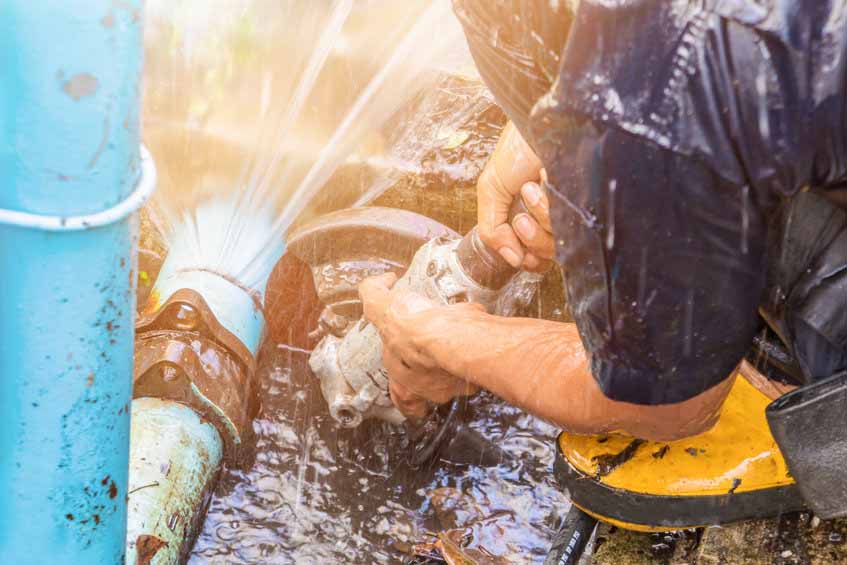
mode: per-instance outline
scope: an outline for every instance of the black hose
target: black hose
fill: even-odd
[[[449,404],[437,409],[431,413],[428,420],[420,424],[413,424],[406,420],[406,432],[410,442],[410,448],[408,456],[408,463],[413,468],[417,468],[434,459],[445,440],[453,435],[459,417],[460,401],[454,398]]]
[[[576,505],[572,505],[561,527],[555,536],[548,554],[543,565],[576,565],[585,549],[587,543],[590,538],[597,523],[597,520],[580,509]]]

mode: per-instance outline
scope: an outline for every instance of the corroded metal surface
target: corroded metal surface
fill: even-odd
[[[134,367],[134,398],[155,397],[175,400],[187,404],[215,425],[224,440],[227,460],[232,464],[241,459],[250,443],[252,418],[256,411],[254,374],[256,362],[248,349],[230,332],[219,323],[199,294],[191,289],[182,289],[174,294],[162,308],[141,318],[138,323]]]
[[[141,323],[145,323],[153,317],[179,293],[181,302],[201,301],[203,309],[209,313],[206,320],[208,326],[218,335],[229,334],[228,347],[250,358],[257,353],[264,331],[264,317],[259,293],[245,286],[227,273],[200,267],[181,268],[179,264],[179,258],[173,259],[174,252],[170,252],[165,260],[143,310]],[[184,296],[189,289],[193,294]]]
[[[152,398],[138,398],[132,402],[132,431],[130,480],[127,500],[130,518],[127,533],[127,563],[135,565],[172,565],[183,562],[191,548],[204,516],[221,465],[224,449],[221,437],[216,428],[193,409],[175,401]]]
[[[137,321],[136,330],[139,335],[149,331],[164,330],[186,331],[200,333],[234,353],[238,360],[250,371],[255,370],[255,359],[251,352],[238,337],[220,323],[209,307],[205,298],[198,292],[190,288],[184,288],[175,292],[162,304],[158,304],[158,298],[154,296]]]
[[[252,417],[255,403],[251,402],[252,385],[245,371],[224,348],[198,334],[168,331],[147,332],[138,339],[135,361],[134,398],[152,397],[179,401],[189,406],[216,427],[224,440],[228,462],[237,463],[250,443]]]

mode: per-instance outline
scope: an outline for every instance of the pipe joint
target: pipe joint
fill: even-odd
[[[232,334],[219,323],[201,295],[190,289],[182,289],[172,295],[159,310],[140,319],[137,327],[133,398],[150,397],[173,400],[189,406],[215,426],[223,439],[225,458],[230,465],[237,465],[245,462],[252,440],[252,420],[257,408],[254,383],[255,361],[250,351]]]

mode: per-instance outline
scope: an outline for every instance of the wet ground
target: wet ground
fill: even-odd
[[[470,548],[519,563],[542,559],[560,517],[567,511],[568,502],[556,487],[551,473],[555,428],[485,395],[473,399],[466,408],[466,419],[485,441],[480,445],[448,447],[446,457],[467,459],[463,463],[440,458],[427,467],[415,470],[408,467],[402,437],[378,424],[351,431],[339,429],[330,417],[314,377],[308,372],[305,353],[271,345],[262,352],[260,372],[262,409],[253,426],[257,434],[257,459],[246,471],[227,470],[221,480],[189,564],[324,563],[401,563],[413,543],[430,541],[432,532],[454,529],[456,538],[470,539]]]

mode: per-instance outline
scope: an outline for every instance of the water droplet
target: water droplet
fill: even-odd
[[[606,246],[609,251],[614,247],[615,239],[615,204],[616,180],[612,179],[608,185],[608,209],[606,232]]]

